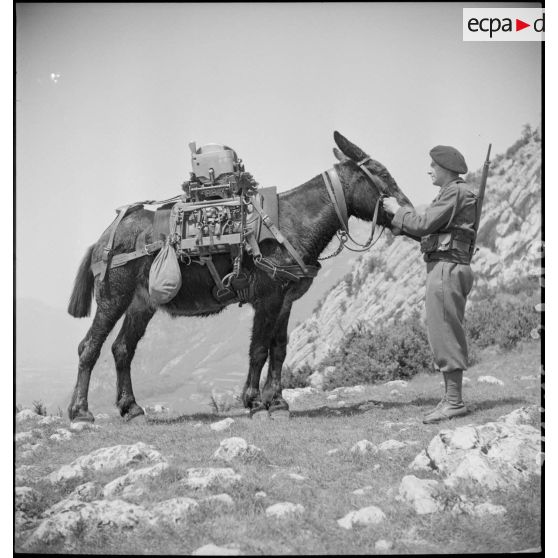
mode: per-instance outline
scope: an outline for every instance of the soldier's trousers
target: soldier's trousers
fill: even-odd
[[[468,364],[468,355],[466,337],[463,322],[467,297],[471,290],[474,278],[470,265],[441,261],[427,262],[426,303],[426,315],[428,338],[433,354],[436,368],[443,372],[449,372],[466,369]]]

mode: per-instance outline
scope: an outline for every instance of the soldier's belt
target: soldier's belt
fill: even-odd
[[[442,252],[452,250],[457,250],[467,254],[471,251],[472,241],[463,237],[462,234],[452,230],[451,232],[427,235],[421,239],[421,252],[427,254],[434,252]]]

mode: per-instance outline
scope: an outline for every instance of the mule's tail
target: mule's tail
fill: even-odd
[[[91,264],[92,251],[94,246],[88,247],[88,249],[81,263],[76,276],[73,289],[68,306],[68,311],[70,315],[79,318],[89,316],[91,309],[92,298],[94,286],[94,276],[90,268]]]

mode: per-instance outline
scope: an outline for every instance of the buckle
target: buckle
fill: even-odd
[[[102,261],[106,263],[112,256],[113,252],[111,248],[107,247],[103,248]]]

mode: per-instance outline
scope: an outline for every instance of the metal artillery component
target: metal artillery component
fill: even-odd
[[[225,199],[230,198],[240,193],[238,177],[244,170],[244,166],[234,150],[227,146],[218,144],[208,144],[197,148],[195,142],[190,142],[189,146],[191,153],[192,172],[190,174],[190,180],[182,184],[186,195],[185,201],[198,202],[206,200]]]

